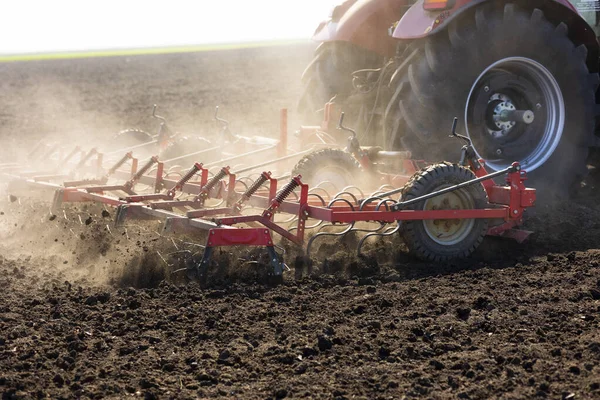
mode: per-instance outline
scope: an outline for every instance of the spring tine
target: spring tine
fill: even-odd
[[[342,236],[346,234],[351,231],[354,226],[355,222],[351,222],[346,228],[346,229],[340,232],[321,232],[321,229],[327,226],[334,226],[334,224],[326,224],[322,226],[319,230],[319,232],[309,239],[307,246],[307,256],[311,257],[310,256],[310,249],[313,243],[318,237],[329,236]],[[346,199],[340,198],[339,199],[335,199],[330,202],[327,208],[331,208],[336,202],[343,202],[347,204],[353,212],[355,209],[351,202]]]
[[[381,223],[381,228],[378,230],[370,233],[364,236],[359,242],[357,248],[357,255],[361,256],[361,249],[366,240],[370,237],[376,236],[380,236],[382,237],[386,236],[390,236],[398,232],[401,226],[401,221],[398,221],[396,228],[389,228],[381,234],[379,231],[388,224]],[[376,209],[378,212],[383,205],[387,211],[389,211],[389,207],[387,203],[395,204],[394,200],[390,199],[383,199],[377,204]]]
[[[361,197],[365,197],[364,194],[364,193],[359,187],[352,185],[351,185],[344,187],[342,190],[342,192],[347,192],[353,189],[357,191],[360,195]]]
[[[376,196],[376,195],[385,193],[385,192],[395,188],[395,187],[389,184],[382,184],[377,190],[370,195],[372,196]]]
[[[235,186],[239,185],[238,184],[243,186],[243,190],[245,191],[248,190],[249,186],[244,180],[240,179],[236,179]]]
[[[311,247],[313,243],[317,238],[327,236],[343,236],[351,231],[353,226],[354,226],[354,223],[351,223],[347,228],[346,230],[339,232],[335,233],[325,232],[320,232],[311,237],[308,242],[307,247],[306,253],[309,258],[310,256]]]
[[[242,177],[238,178],[238,182],[239,181],[247,186],[245,187],[251,186],[254,181],[253,179],[248,176],[244,176],[246,177]]]
[[[362,247],[368,238],[371,237],[377,236],[384,237],[391,236],[395,234],[400,230],[401,226],[401,222],[399,220],[396,227],[392,228],[390,227],[389,229],[382,233],[376,232],[369,233],[362,238],[359,242],[357,246],[357,254],[358,256],[362,255],[361,251]]]
[[[346,199],[339,197],[341,198],[335,198],[328,203],[327,208],[331,208],[332,205],[340,201],[345,203],[349,206],[352,211],[354,211],[354,207],[350,201],[350,200]],[[332,226],[346,226],[349,224],[342,224],[326,223],[328,224],[324,224],[319,228],[319,232],[320,232],[325,228]],[[354,223],[351,224],[354,225]]]
[[[339,189],[337,185],[330,181],[322,181],[313,187],[313,189],[321,188],[321,190],[324,185],[329,185],[332,190],[333,188],[333,191],[339,191]]]
[[[309,197],[313,196],[320,200],[323,206],[327,205],[326,204],[325,199],[321,196],[319,194],[313,193],[309,193],[308,196]],[[306,224],[305,229],[313,229],[318,227],[324,223],[325,222],[321,220],[312,225],[307,225]],[[289,229],[288,228],[288,232],[292,232],[297,229],[297,227],[293,227]]]
[[[309,198],[311,197],[315,197],[319,200],[321,201],[323,207],[327,206],[326,205],[326,202],[324,198],[320,195],[316,193],[308,193],[307,197]]]
[[[338,193],[334,196],[334,200],[336,199],[340,199],[343,197],[340,197],[346,195],[351,197],[357,205],[360,204],[358,198],[352,193],[347,191],[343,191]]]
[[[359,209],[359,211],[363,211],[365,205],[375,200],[383,201],[385,199],[383,199],[379,197],[369,197],[361,202]]]
[[[327,199],[331,199],[330,193],[326,190],[323,188],[318,187],[314,187],[309,190],[309,194],[312,194],[316,192],[321,192]]]
[[[354,228],[349,231],[350,232],[379,232],[388,224],[379,222],[379,227],[371,229],[363,228]],[[377,198],[369,198],[368,201],[364,201],[360,204],[359,211],[362,211],[365,205],[372,201],[376,199],[383,200],[378,203],[377,209],[377,211],[382,203],[386,206],[386,210],[388,208],[386,202],[385,204],[385,200]],[[395,203],[390,199],[387,200],[390,201],[393,203]]]

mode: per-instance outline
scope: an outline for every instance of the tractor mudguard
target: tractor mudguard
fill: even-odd
[[[457,0],[449,2],[455,4],[448,9],[441,11],[426,11],[423,7],[423,0],[418,0],[403,16],[396,27],[392,35],[396,39],[418,39],[432,35],[444,29],[454,19],[458,17],[468,10],[484,2],[490,2],[496,0]],[[591,72],[598,72],[598,64],[599,44],[593,29],[578,12],[576,8],[568,0],[515,0],[514,3],[527,9],[540,8],[551,21],[562,21],[568,25],[570,38],[576,44],[585,44],[588,49],[588,67]]]
[[[399,18],[412,2],[408,0],[347,0],[335,8],[330,18],[322,22],[313,35],[313,40],[320,42],[342,41],[349,42],[366,49],[385,56],[391,56],[395,54],[396,42],[389,34],[388,30]]]

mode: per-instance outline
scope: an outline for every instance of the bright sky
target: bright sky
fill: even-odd
[[[309,38],[320,21],[326,18],[331,8],[342,0],[130,0],[5,0],[0,3],[0,12],[3,17],[0,26],[0,54],[32,53],[66,51],[96,50],[184,45]]]

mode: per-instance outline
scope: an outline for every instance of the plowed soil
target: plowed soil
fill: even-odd
[[[570,202],[546,203],[529,216],[526,228],[536,232],[524,245],[489,237],[471,259],[451,265],[434,265],[412,260],[399,239],[371,245],[364,259],[354,257],[350,239],[339,245],[324,243],[313,275],[296,281],[289,272],[283,285],[271,286],[236,264],[225,275],[213,270],[214,284],[206,289],[173,276],[160,258],[167,251],[154,235],[152,225],[125,230],[110,229],[111,216],[95,208],[72,209],[53,218],[47,204],[12,198],[0,203],[0,391],[3,399],[20,398],[331,398],[337,399],[446,398],[482,399],[493,398],[600,398],[600,209],[594,172]],[[190,54],[105,58],[1,64],[0,131],[6,148],[22,147],[45,134],[107,136],[133,125],[150,130],[156,127],[148,116],[155,102],[180,130],[214,129],[210,116],[217,104],[237,128],[259,134],[277,129],[277,108],[293,107],[300,94],[299,77],[313,50],[310,45],[290,48],[251,49]]]

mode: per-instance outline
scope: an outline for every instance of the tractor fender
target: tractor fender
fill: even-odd
[[[399,18],[404,10],[408,8],[410,0],[348,0],[335,7],[330,18],[320,23],[313,36],[313,40],[320,42],[342,41],[349,42],[366,49],[385,56],[394,56],[397,42],[389,34],[388,30]]]
[[[412,40],[427,37],[445,29],[450,22],[459,17],[467,11],[483,3],[498,0],[455,0],[454,5],[447,10],[431,12],[423,9],[423,0],[419,0],[406,12],[398,23],[392,35],[396,39]],[[541,9],[549,20],[555,23],[564,22],[569,27],[569,36],[576,45],[585,44],[588,50],[588,69],[592,72],[598,72],[599,67],[598,60],[600,52],[598,41],[592,28],[581,16],[570,2],[566,0],[517,0],[513,2],[524,8],[532,10],[536,8]]]

